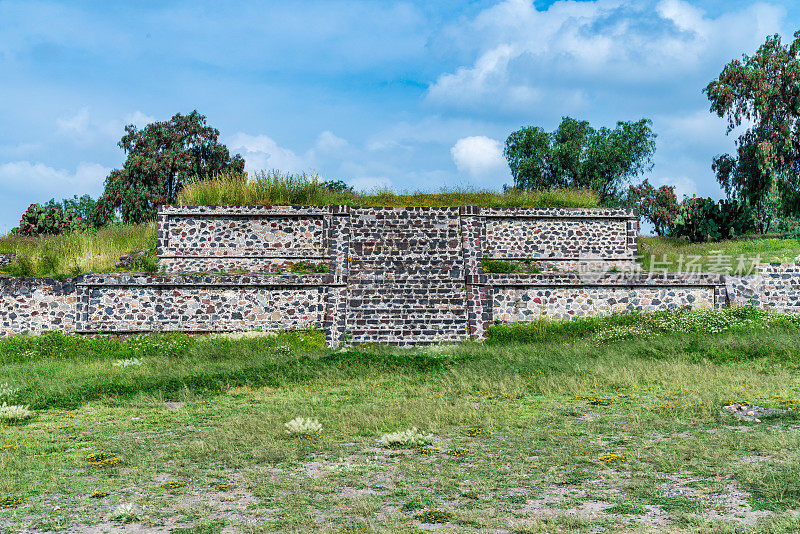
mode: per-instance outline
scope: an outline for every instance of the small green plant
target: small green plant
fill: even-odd
[[[627,515],[645,515],[648,511],[642,506],[630,503],[621,503],[604,509],[603,512],[608,514]]]
[[[107,497],[110,493],[106,491],[96,491],[92,493],[90,497],[92,498],[99,499]]]
[[[427,444],[431,442],[433,436],[429,434],[424,434],[415,427],[403,431],[383,434],[379,440],[383,446],[392,448],[403,447],[419,447]]]
[[[329,265],[323,262],[314,263],[307,261],[299,261],[292,264],[289,270],[294,273],[325,273],[329,271]]]

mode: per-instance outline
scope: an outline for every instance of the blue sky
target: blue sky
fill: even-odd
[[[779,33],[788,39],[800,25],[800,10],[788,1],[556,1],[381,1],[177,2],[135,1],[49,2],[0,0],[0,232],[13,227],[28,204],[83,193],[100,194],[106,174],[125,160],[117,144],[126,123],[141,125],[198,109],[221,133],[222,141],[245,157],[248,169],[314,170],[327,179],[342,179],[363,190],[386,185],[398,190],[463,186],[498,189],[511,178],[500,151],[507,135],[523,124],[553,129],[564,114],[612,127],[617,120],[652,119],[659,137],[651,183],[676,185],[680,193],[722,196],[709,167],[713,156],[733,148],[722,121],[711,115],[701,90],[729,60],[754,51],[768,34]]]

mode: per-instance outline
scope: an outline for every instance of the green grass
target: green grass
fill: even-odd
[[[690,244],[686,241],[672,238],[646,237],[639,237],[638,250],[644,271],[665,270],[671,272],[691,270],[690,261],[695,271],[725,273],[752,274],[754,263],[785,262],[800,261],[800,238],[789,238],[749,236],[726,241]]]
[[[37,414],[24,424],[0,427],[0,496],[11,506],[0,509],[0,524],[6,532],[76,529],[103,523],[120,503],[134,502],[143,529],[185,532],[416,532],[424,529],[425,511],[439,510],[445,531],[580,532],[654,532],[707,532],[789,533],[798,531],[800,432],[797,417],[773,417],[760,424],[724,418],[719,407],[730,402],[751,402],[770,407],[800,406],[800,325],[743,309],[695,314],[635,315],[515,327],[526,335],[493,329],[490,344],[468,343],[406,349],[372,346],[326,350],[316,330],[237,340],[210,336],[150,335],[126,339],[51,335],[0,339],[0,382],[20,390],[2,402],[30,404]],[[380,435],[414,426],[434,436],[430,453],[381,447]],[[288,436],[282,424],[298,416],[316,418],[324,427],[318,440]],[[603,340],[603,333],[619,326],[653,329],[650,337]],[[92,453],[113,454],[124,462],[97,467],[84,459]],[[114,366],[115,360],[138,358],[142,365]],[[625,460],[604,464],[600,456],[622,454]]]
[[[108,272],[118,270],[115,266],[122,255],[132,252],[146,251],[145,259],[136,266],[139,270],[157,269],[155,257],[156,251],[156,231],[154,225],[113,225],[94,231],[75,232],[61,235],[32,237],[13,235],[0,238],[0,253],[8,253],[17,255],[17,261],[2,269],[10,275],[63,278],[89,272]]]
[[[475,206],[504,208],[517,207],[565,207],[590,208],[599,206],[597,198],[592,192],[582,190],[556,189],[539,191],[502,193],[487,191],[455,190],[438,193],[415,192],[408,194],[398,194],[388,190],[380,190],[371,194],[349,191],[336,192],[326,189],[316,176],[303,174],[283,174],[277,171],[254,173],[249,178],[244,175],[221,175],[213,179],[194,182],[182,190],[179,196],[179,205],[247,206],[278,205],[310,205],[314,206],[337,205],[366,206],[423,206],[436,207]]]

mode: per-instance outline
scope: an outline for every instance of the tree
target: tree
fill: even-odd
[[[512,173],[515,187],[526,189],[562,188],[569,187],[590,189],[597,193],[602,204],[621,200],[626,182],[652,168],[656,134],[652,132],[651,121],[645,119],[635,122],[618,122],[614,130],[606,128],[593,129],[588,122],[565,117],[556,130],[549,133],[538,127],[524,127],[512,133],[506,141],[504,153]]]
[[[671,233],[672,228],[679,211],[679,206],[674,186],[664,185],[656,189],[646,180],[636,186],[630,186],[627,199],[625,204],[636,209],[641,217],[647,220],[653,225],[655,233],[659,236],[665,236]]]
[[[751,126],[736,140],[736,156],[727,154],[715,157],[712,166],[718,180],[725,190],[729,198],[744,201],[757,213],[767,214],[770,193],[775,186],[780,194],[783,211],[788,214],[800,214],[800,55],[800,32],[796,32],[793,44],[786,46],[782,45],[780,35],[769,36],[753,56],[743,55],[742,60],[735,60],[726,65],[717,79],[711,81],[703,91],[710,101],[710,111],[727,120],[727,134],[746,123]],[[760,226],[764,232],[769,226],[762,216]]]
[[[177,114],[168,121],[150,123],[140,130],[133,124],[125,126],[125,134],[117,145],[126,152],[127,157],[122,169],[113,170],[106,179],[104,195],[98,203],[93,219],[103,221],[118,209],[125,222],[138,223],[154,218],[158,205],[175,203],[179,190],[193,178],[204,178],[223,172],[243,173],[245,160],[239,155],[231,156],[226,146],[217,142],[219,131],[206,125],[206,119],[195,110],[187,115]]]

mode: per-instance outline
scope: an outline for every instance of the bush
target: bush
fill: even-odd
[[[740,235],[751,231],[755,228],[753,216],[751,210],[739,202],[724,200],[716,202],[710,198],[691,197],[681,204],[673,225],[673,232],[676,237],[687,237],[691,243],[728,239],[734,235]]]
[[[43,206],[39,204],[32,204],[22,216],[19,227],[15,229],[15,233],[28,236],[49,235],[54,235],[71,232],[77,230],[84,229],[86,225],[83,220],[76,215],[71,209],[64,210],[61,206],[54,205],[50,206]]]

